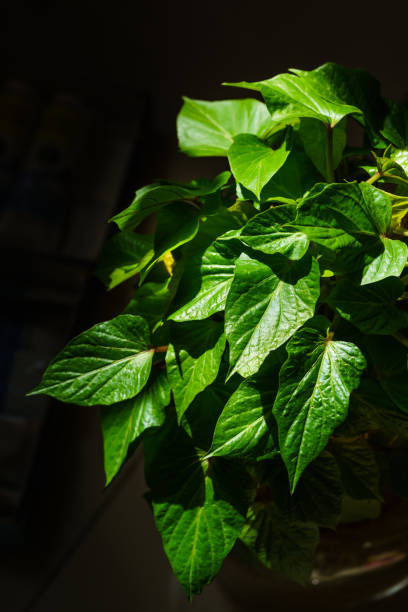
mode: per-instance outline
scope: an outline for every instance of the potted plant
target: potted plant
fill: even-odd
[[[337,525],[380,516],[382,507],[407,495],[408,388],[407,367],[408,341],[407,245],[408,179],[408,107],[382,98],[378,82],[366,72],[328,63],[312,71],[295,70],[261,82],[228,84],[249,89],[262,97],[209,102],[185,98],[177,121],[180,150],[191,156],[225,156],[231,168],[210,180],[200,179],[184,185],[160,180],[137,191],[133,203],[113,218],[120,231],[107,242],[97,271],[109,289],[138,274],[137,288],[125,311],[109,321],[98,323],[69,342],[50,364],[34,394],[44,393],[68,403],[101,406],[107,485],[142,439],[144,446],[148,499],[171,566],[190,599],[213,579],[238,539],[265,565],[300,583],[308,582],[320,531],[335,530]],[[365,135],[360,147],[347,145],[348,126],[355,123]],[[141,233],[141,222],[154,213],[155,232]]]

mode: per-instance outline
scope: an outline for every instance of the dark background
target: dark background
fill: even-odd
[[[164,152],[172,158],[176,152],[175,119],[183,95],[205,99],[219,99],[240,94],[221,86],[222,81],[253,80],[263,79],[293,67],[311,69],[327,61],[334,61],[350,67],[361,67],[371,72],[381,81],[385,96],[399,100],[408,95],[407,66],[407,8],[405,2],[318,2],[274,1],[240,2],[225,1],[190,2],[185,0],[149,2],[145,0],[95,3],[88,0],[67,2],[42,0],[29,1],[14,0],[3,13],[1,23],[0,58],[4,76],[18,76],[48,87],[74,90],[85,96],[128,111],[140,91],[151,94],[155,139],[155,160]],[[193,176],[199,171],[200,162],[194,162]],[[172,171],[172,166],[162,169],[167,176]]]
[[[297,2],[160,1],[104,2],[47,0],[27,1],[15,0],[2,7],[0,23],[0,82],[15,78],[33,87],[44,102],[60,91],[73,95],[94,119],[92,140],[103,143],[105,166],[117,153],[127,147],[115,172],[119,177],[100,208],[98,223],[102,223],[102,240],[109,212],[127,204],[136,188],[158,177],[182,181],[211,174],[224,164],[224,160],[190,160],[177,153],[175,122],[182,95],[204,99],[219,99],[247,94],[221,87],[221,81],[260,80],[293,67],[311,69],[327,61],[367,69],[381,81],[384,95],[399,100],[408,99],[407,3]],[[104,476],[97,410],[56,404],[48,405],[22,498],[10,514],[17,524],[0,557],[0,609],[5,612],[132,611],[235,610],[215,584],[189,608],[169,572],[149,511],[141,497],[144,489],[140,455],[136,455],[106,493],[103,489]],[[126,290],[118,289],[105,297],[103,287],[92,277],[95,257],[63,256],[72,277],[76,265],[85,279],[69,304],[57,299],[67,273],[60,266],[61,253],[32,252],[17,240],[1,249],[2,260],[14,282],[2,300],[6,323],[22,316],[26,330],[38,325],[55,336],[54,346],[59,349],[71,334],[119,312],[127,300]],[[81,165],[83,176],[93,178],[93,194],[98,192],[98,174],[104,174],[96,156],[94,166]],[[391,604],[379,602],[371,609],[404,610],[408,600],[403,593]],[[46,291],[27,298],[27,286],[38,287],[44,270],[51,270]],[[76,243],[86,245],[93,220],[90,216],[77,230]],[[113,146],[104,130],[112,124],[115,137]],[[26,219],[21,221],[21,232],[32,231]],[[284,602],[274,602],[274,610],[285,610]],[[28,384],[22,371],[21,396]],[[34,343],[30,355],[42,349]]]

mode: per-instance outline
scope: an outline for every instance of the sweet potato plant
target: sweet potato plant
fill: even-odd
[[[85,406],[101,405],[107,485],[142,440],[144,449],[148,499],[170,565],[190,598],[213,579],[238,538],[264,565],[302,583],[308,580],[321,527],[335,529],[339,522],[377,517],[383,505],[408,494],[408,375],[408,269],[408,106],[382,98],[378,82],[366,72],[328,63],[312,71],[294,70],[263,81],[228,84],[249,90],[254,97],[211,102],[185,98],[177,123],[180,150],[190,156],[225,156],[229,168],[211,180],[199,179],[187,184],[158,181],[137,191],[133,203],[112,219],[120,230],[106,244],[97,273],[110,289],[133,277],[134,296],[121,314],[76,336],[51,362],[34,394],[44,393],[63,401]],[[155,232],[146,234],[141,223],[154,214]],[[361,141],[358,147],[347,145],[352,124]]]

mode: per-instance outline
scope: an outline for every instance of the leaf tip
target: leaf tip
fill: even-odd
[[[288,472],[290,485],[290,494],[293,495],[294,493],[302,473],[297,470],[296,469],[296,473],[292,474]]]
[[[104,487],[105,489],[109,486],[113,479],[114,475],[108,475],[106,472],[105,475],[105,482]]]
[[[43,390],[41,385],[39,385],[33,389],[29,391],[25,394],[25,397],[29,397],[40,394],[45,393]]]

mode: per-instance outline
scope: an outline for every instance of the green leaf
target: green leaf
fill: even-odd
[[[272,496],[281,512],[292,520],[306,522],[313,522],[323,527],[334,528],[338,524],[342,508],[343,487],[341,482],[339,469],[335,460],[329,452],[323,450],[323,453],[308,465],[299,481],[295,491],[291,495],[287,471],[281,459],[276,457],[273,473],[267,480],[272,489]]]
[[[228,157],[232,172],[237,182],[254,193],[260,200],[261,190],[284,164],[290,152],[290,144],[286,138],[282,145],[278,148],[274,150],[258,137],[250,134],[240,134],[234,137],[234,141],[228,151]]]
[[[157,227],[154,239],[154,255],[148,266],[143,272],[141,276],[142,280],[145,278],[155,263],[167,253],[192,240],[198,232],[200,219],[200,215],[198,211],[190,205],[184,202],[174,202],[171,207],[167,207],[159,211],[157,215]]]
[[[337,250],[351,245],[358,248],[366,242],[371,241],[386,233],[391,221],[391,203],[388,195],[372,186],[365,183],[354,183],[338,184],[317,184],[300,204],[297,218],[293,226],[307,234],[311,240],[329,249]]]
[[[128,304],[122,314],[130,314],[140,316],[148,322],[151,329],[154,329],[158,322],[162,320],[169,306],[172,296],[169,288],[170,278],[165,282],[161,283],[152,282],[146,283],[135,291],[134,296]]]
[[[367,131],[374,146],[382,146],[381,140],[377,133],[382,126],[387,109],[381,94],[380,83],[369,73],[360,69],[351,69],[329,61],[316,69],[308,72],[296,70],[295,73],[305,78],[310,86],[327,100],[338,100],[345,104],[357,107],[361,113],[352,116],[366,127]]]
[[[272,117],[275,121],[287,121],[302,117],[311,117],[334,126],[344,117],[351,114],[361,122],[366,124],[370,132],[379,127],[386,108],[381,98],[379,84],[371,75],[361,70],[351,69],[329,62],[311,71],[291,69],[292,74],[281,74],[264,81],[252,83],[237,83],[232,85],[250,88],[261,92],[266,102]]]
[[[184,96],[184,103],[177,120],[177,132],[181,151],[191,156],[226,156],[235,136],[242,133],[251,134],[261,137],[265,136],[270,132],[274,125],[270,118],[267,108],[263,103],[255,99],[227,100],[212,102],[191,99]]]
[[[233,205],[228,208],[229,211],[234,213],[240,220],[242,226],[246,224],[259,210],[259,203],[239,198],[238,193],[240,186],[236,184],[237,198]]]
[[[101,421],[104,443],[104,462],[106,477],[106,485],[108,485],[119,470],[127,456],[130,444],[136,440],[149,428],[162,426],[165,420],[165,408],[170,402],[170,387],[164,370],[155,370],[143,390],[135,397],[112,406],[101,408]]]
[[[320,285],[319,268],[317,262],[307,255],[297,262],[292,262],[282,255],[264,256],[261,262],[243,253],[237,261],[233,283],[227,298],[225,317],[225,330],[230,348],[231,373],[238,372],[245,377],[256,373],[268,354],[286,342],[303,323],[313,316],[316,302],[320,293]]]
[[[379,501],[383,501],[380,489],[380,471],[374,451],[365,438],[355,438],[351,439],[336,437],[331,441],[330,448],[334,455],[338,463],[342,476],[342,480],[346,491],[353,499],[375,499]]]
[[[222,324],[209,320],[174,324],[171,335],[173,343],[169,346],[166,356],[166,363],[169,381],[173,392],[174,400],[179,421],[195,397],[216,379],[225,347],[225,337]]]
[[[146,266],[153,256],[153,236],[149,235],[143,235],[130,232],[122,232],[115,235],[107,241],[103,249],[97,268],[96,274],[109,289],[113,288],[139,272]]]
[[[231,174],[228,172],[223,172],[211,181],[205,180],[195,181],[185,185],[173,183],[157,182],[142,188],[136,192],[135,200],[125,209],[110,219],[115,222],[121,230],[128,229],[134,229],[148,216],[156,212],[164,206],[176,201],[184,200],[193,201],[192,208],[196,198],[214,193],[224,187],[229,181]]]
[[[317,184],[303,200],[298,209],[298,215],[292,226],[296,230],[301,231],[307,235],[310,240],[314,242],[322,253],[327,258],[326,267],[342,273],[361,269],[368,263],[383,253],[384,247],[381,237],[385,235],[390,225],[391,219],[391,201],[387,194],[366,183],[348,183],[344,184]]]
[[[408,139],[405,147],[400,149],[391,149],[390,154],[391,159],[402,169],[405,174],[404,178],[408,178]]]
[[[358,386],[361,374],[366,366],[366,361],[359,348],[350,342],[337,341],[316,328],[306,327],[295,334],[287,346],[288,358],[282,367],[279,378],[280,384],[273,411],[278,427],[281,454],[287,468],[293,492],[302,473],[309,463],[319,455],[326,445],[335,428],[346,419],[350,393]],[[319,327],[328,329],[329,321],[318,318]]]
[[[193,256],[187,266],[186,272],[181,284],[181,290],[178,296],[178,302],[183,304],[173,312],[169,318],[176,321],[200,320],[205,319],[217,312],[224,310],[227,297],[233,278],[235,266],[235,261],[241,253],[242,247],[238,240],[230,240],[226,241],[216,240],[201,254],[199,253]]]
[[[120,315],[110,321],[97,324],[71,340],[49,365],[43,376],[41,384],[28,394],[30,395],[43,393],[63,401],[85,406],[90,406],[98,404],[107,405],[131,398],[138,394],[146,384],[150,373],[154,351],[150,346],[150,335],[147,323],[140,317],[129,315]]]
[[[210,215],[207,217],[202,217],[201,220],[199,232],[191,244],[184,248],[184,252],[190,257],[194,254],[201,254],[216,240],[228,232],[239,231],[243,224],[241,213],[233,210],[234,206],[228,209],[224,208],[219,209],[216,215]]]
[[[407,178],[406,174],[404,170],[398,162],[396,161],[395,156],[390,156],[390,148],[387,149],[382,156],[377,156],[373,151],[372,154],[375,160],[378,172],[386,177],[387,179],[395,177],[396,179],[401,178],[406,180]]]
[[[378,380],[382,388],[395,405],[406,414],[408,414],[408,369],[407,367],[408,355],[407,349],[392,337],[377,336],[365,337],[365,341],[370,356],[373,361]]]
[[[243,527],[248,506],[251,484],[248,477],[241,467],[220,459],[214,459],[209,467],[207,462],[200,460],[191,440],[183,430],[176,428],[171,424],[162,428],[153,436],[146,436],[144,443],[146,455],[146,480],[152,491],[151,498],[156,526],[161,534],[165,551],[174,572],[190,598],[199,593],[206,584],[210,583],[220,568],[224,559],[233,546]]]
[[[361,281],[362,285],[376,282],[391,276],[399,277],[403,270],[407,262],[408,254],[408,248],[406,244],[398,240],[391,239],[386,237],[380,237],[384,249],[383,252],[376,257],[369,263],[364,268]]]
[[[325,79],[314,79],[318,83],[312,83],[306,71],[297,71],[297,74],[282,74],[262,83],[261,92],[273,120],[277,122],[290,121],[297,118],[315,118],[333,127],[346,116],[352,114],[361,114],[357,107],[343,103],[335,95],[324,99],[319,89],[326,86]]]
[[[212,441],[216,424],[221,413],[226,403],[237,388],[241,379],[237,376],[232,378],[226,384],[225,380],[227,373],[227,363],[223,360],[216,380],[203,391],[197,395],[183,416],[181,421],[181,425],[192,438],[196,446],[202,449],[209,450],[211,446]]]
[[[401,225],[404,218],[408,213],[408,198],[401,196],[393,196],[392,211],[392,217],[391,226],[393,230],[400,228]]]
[[[404,414],[396,406],[377,381],[368,379],[363,379],[357,390],[352,393],[350,403],[349,415],[347,420],[338,431],[341,435],[350,436],[364,434],[370,431],[383,431],[391,440],[397,436],[402,438],[408,441],[408,420]],[[405,393],[408,393],[408,385],[406,385]]]
[[[351,113],[360,122],[365,125],[374,146],[385,146],[379,135],[380,130],[384,127],[384,120],[388,111],[387,107],[381,95],[379,82],[367,72],[359,69],[352,69],[329,62],[311,71],[291,69],[297,76],[284,74],[264,81],[251,83],[243,82],[226,84],[250,89],[261,92],[267,102],[269,110],[275,120],[292,117],[314,117],[327,123],[337,123],[342,117]],[[270,100],[268,105],[268,96]]]
[[[408,196],[408,178],[407,174],[408,168],[408,149],[398,150],[388,147],[384,152],[382,157],[378,157],[373,151],[372,154],[376,162],[376,172],[378,172],[380,176],[375,178],[381,184],[394,184],[397,186],[395,190],[396,195]],[[366,168],[372,177],[371,168]],[[393,198],[393,193],[389,195]]]
[[[249,511],[246,525],[240,537],[241,539],[267,568],[279,572],[291,580],[304,584],[308,581],[314,564],[315,556],[315,550],[319,540],[319,531],[316,525],[292,521],[278,511],[273,504],[254,504]]]
[[[311,118],[303,118],[300,124],[299,134],[304,146],[305,151],[315,166],[326,180],[331,181],[332,179],[331,172],[337,168],[342,158],[347,139],[346,132],[346,124],[344,120],[335,126],[330,137],[328,129],[321,121]]]
[[[408,314],[396,307],[396,301],[403,294],[404,286],[400,280],[394,277],[389,277],[378,282],[363,286],[358,285],[347,279],[341,279],[325,301],[344,318],[349,321],[364,333],[385,335],[390,334],[408,325]]]
[[[242,458],[246,456],[263,455],[268,446],[268,453],[272,449],[278,452],[276,440],[276,427],[272,413],[272,409],[278,386],[278,379],[277,374],[285,355],[283,348],[271,354],[269,358],[258,375],[243,381],[229,399],[224,408],[216,425],[212,445],[208,456],[225,456]]]
[[[258,250],[266,254],[271,254],[280,253],[293,260],[298,260],[302,258],[307,251],[309,245],[309,241],[306,235],[301,232],[287,231],[284,224],[293,221],[296,215],[296,206],[290,205],[281,205],[269,209],[253,217],[243,229],[240,236],[240,240],[253,249]]]
[[[365,71],[361,70],[351,69],[329,62],[311,71],[292,69],[294,75],[284,74],[256,84],[256,89],[261,91],[273,119],[281,121],[301,117],[313,117],[334,126],[345,116],[352,114],[357,120],[365,125],[374,144],[380,144],[377,133],[380,128],[387,109],[382,99],[378,81]]]
[[[321,179],[319,174],[310,160],[303,151],[292,150],[285,163],[262,190],[262,201],[276,201],[276,198],[283,197],[296,200],[303,197],[307,191],[311,189],[313,185]]]
[[[408,104],[399,104],[391,100],[387,100],[388,110],[389,111],[384,121],[384,125],[381,134],[396,147],[402,149],[408,145]]]

